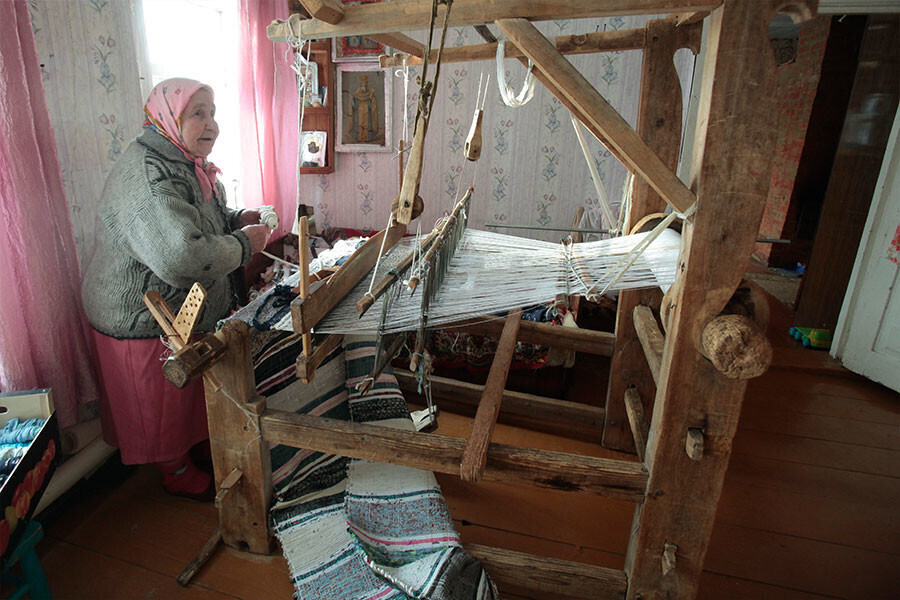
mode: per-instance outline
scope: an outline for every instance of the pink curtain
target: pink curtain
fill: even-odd
[[[77,423],[79,404],[98,401],[98,391],[89,326],[82,310],[79,268],[53,132],[43,88],[40,69],[26,0],[0,0],[0,392],[51,387],[59,424],[64,427]]]
[[[290,230],[296,210],[298,133],[298,104],[295,76],[291,66],[292,60],[288,44],[275,44],[266,37],[266,27],[274,18],[286,19],[289,15],[287,0],[240,0],[240,55],[242,59],[239,88],[241,123],[241,141],[244,155],[242,173],[242,196],[246,207],[255,207],[265,204],[276,206],[282,230]]]

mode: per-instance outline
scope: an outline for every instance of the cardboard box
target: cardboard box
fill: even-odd
[[[60,449],[59,431],[53,408],[50,388],[20,392],[0,393],[0,428],[14,417],[22,421],[33,418],[47,418],[46,422],[15,468],[0,488],[0,567],[4,566],[8,556],[16,546],[60,460]]]

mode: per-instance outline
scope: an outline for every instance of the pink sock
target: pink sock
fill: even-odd
[[[157,464],[163,474],[165,489],[172,494],[190,494],[195,495],[203,493],[209,486],[211,481],[210,475],[195,467],[187,454],[175,460]]]

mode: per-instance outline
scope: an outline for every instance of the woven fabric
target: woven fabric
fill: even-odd
[[[344,600],[424,598],[438,600],[485,600],[497,597],[496,590],[478,562],[471,558],[462,548],[450,514],[432,473],[405,467],[356,460],[277,445],[271,449],[275,500],[272,510],[274,529],[290,566],[296,597],[301,600]],[[360,396],[355,387],[366,378],[374,363],[375,347],[374,341],[348,341],[318,368],[313,383],[305,385],[296,380],[293,364],[302,347],[300,336],[277,331],[253,332],[252,342],[258,393],[267,397],[268,407],[361,422],[412,429],[406,404],[390,369],[376,381],[367,396]]]

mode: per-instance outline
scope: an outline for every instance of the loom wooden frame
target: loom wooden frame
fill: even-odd
[[[450,26],[495,23],[536,66],[537,75],[599,137],[606,137],[638,174],[630,222],[664,207],[665,199],[682,210],[696,197],[696,213],[685,222],[681,272],[671,292],[665,340],[642,344],[633,318],[648,316],[639,306],[659,307],[659,292],[627,292],[620,295],[615,336],[592,333],[554,340],[554,345],[613,354],[605,412],[505,391],[502,398],[516,398],[506,409],[521,414],[534,405],[536,414],[554,414],[564,430],[590,412],[595,422],[605,418],[603,443],[619,449],[633,448],[632,426],[639,433],[643,462],[602,459],[489,444],[483,478],[635,500],[636,512],[624,572],[483,547],[470,548],[496,579],[569,597],[650,598],[690,598],[695,597],[747,382],[724,377],[702,353],[701,332],[721,312],[738,286],[756,238],[766,199],[776,136],[773,119],[775,67],[765,30],[771,18],[786,5],[807,18],[816,10],[816,0],[579,0],[563,3],[523,0],[455,0]],[[237,469],[243,476],[218,501],[223,541],[236,548],[267,554],[272,545],[267,515],[272,485],[267,443],[285,443],[314,450],[458,474],[465,442],[440,435],[413,433],[270,410],[255,392],[246,325],[229,321],[217,335],[227,343],[225,355],[209,369],[222,386],[207,386],[207,402],[217,486]],[[565,58],[525,20],[656,13],[678,13],[667,20],[649,22],[643,39],[643,78],[637,131],[626,132],[598,98],[564,68]],[[672,181],[679,150],[681,105],[664,93],[678,83],[671,58],[676,49],[699,46],[700,21],[706,17],[709,30],[690,185],[682,190]],[[330,22],[312,20],[302,25],[303,38],[387,33],[427,26],[428,1],[397,0],[393,2],[349,7],[327,2]],[[272,40],[298,35],[287,22],[269,27]],[[479,393],[451,381],[440,384],[472,396]],[[652,348],[657,365],[652,375],[643,348]],[[641,423],[641,400],[651,423]]]

